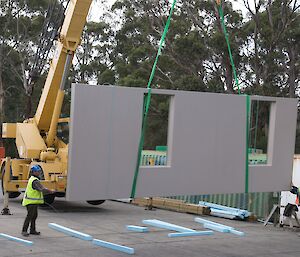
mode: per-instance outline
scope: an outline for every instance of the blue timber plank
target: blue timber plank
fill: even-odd
[[[134,254],[134,248],[129,247],[120,245],[105,241],[96,239],[93,239],[92,243],[95,245],[100,246],[114,250],[122,252],[129,254]]]
[[[61,232],[70,236],[78,238],[83,240],[90,241],[93,239],[92,236],[88,235],[89,234],[82,233],[78,231],[73,230],[63,226],[53,223],[49,223],[48,226],[49,227],[57,231]]]
[[[18,242],[26,245],[31,246],[33,245],[33,242],[31,241],[26,240],[12,236],[2,233],[0,233],[0,237],[2,237],[12,241]]]
[[[147,227],[138,226],[132,225],[128,225],[126,226],[127,230],[138,232],[147,232],[149,231]]]
[[[202,231],[188,232],[184,232],[170,233],[169,232],[168,237],[178,237],[195,236],[211,235],[215,232],[207,230],[209,231]]]
[[[173,230],[179,232],[195,232],[195,230],[180,226],[173,224],[158,220],[154,219],[150,220],[144,220],[142,221],[143,223],[144,224],[152,226],[169,230]]]

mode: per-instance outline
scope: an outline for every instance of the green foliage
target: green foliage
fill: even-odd
[[[155,150],[156,145],[167,145],[168,126],[169,114],[170,96],[156,95],[152,95],[151,99],[151,103],[148,115],[146,132],[145,135],[144,149],[151,150]]]
[[[291,1],[295,3],[289,3],[277,0],[267,4],[264,0],[267,5],[267,9],[254,14],[253,19],[249,20],[243,27],[245,28],[243,36],[248,38],[244,43],[250,45],[256,44],[256,52],[252,51],[246,60],[244,57],[244,62],[248,62],[252,69],[248,73],[252,72],[256,75],[251,84],[263,88],[259,89],[266,94],[288,96],[286,88],[291,88],[289,96],[294,98],[296,83],[299,83],[299,70],[296,63],[299,63],[299,10],[292,8],[297,7],[297,1]],[[292,59],[296,61],[294,63],[288,62]],[[293,81],[288,80],[290,76]]]
[[[110,85],[115,85],[115,72],[112,70],[108,68],[104,70],[100,75],[98,80],[98,84],[103,85],[107,84]]]
[[[175,88],[180,89],[184,88],[184,90],[191,91],[200,91],[204,92],[207,91],[207,88],[204,82],[200,80],[199,79],[197,76],[187,75],[182,75],[174,84]]]
[[[32,1],[16,0],[1,1],[0,6],[0,90],[1,104],[0,109],[0,122],[22,122],[27,114],[29,100],[36,104],[38,96],[31,99],[32,88],[27,87],[26,75],[33,60],[34,52],[38,42],[44,20],[44,14],[50,0],[36,0]],[[6,145],[7,152],[13,154],[10,156],[16,156],[16,150],[12,140],[7,140]]]
[[[94,22],[87,23],[82,36],[82,41],[81,46],[78,47],[76,54],[77,63],[74,67],[74,71],[73,75],[74,79],[73,82],[88,83],[91,81],[95,81],[102,84],[109,83],[114,83],[115,79],[114,80],[115,75],[113,70],[108,66],[110,66],[109,53],[111,51],[112,43],[112,31],[106,23],[102,22],[98,23]],[[102,73],[106,71],[106,74],[102,74]]]

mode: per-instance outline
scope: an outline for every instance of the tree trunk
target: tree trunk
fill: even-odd
[[[20,58],[22,59],[21,67],[22,69],[22,73],[23,87],[25,91],[26,99],[26,103],[25,118],[27,119],[31,117],[32,105],[32,98],[31,100],[33,89],[33,85],[32,83],[28,83],[28,79],[26,75],[25,61],[24,58]]]
[[[291,98],[295,98],[296,80],[296,51],[294,46],[292,45],[288,47],[288,53],[290,61],[289,62],[288,74],[289,88],[289,97]]]
[[[255,20],[254,38],[254,49],[255,53],[254,62],[255,82],[256,85],[258,86],[260,82],[261,76],[260,62],[259,58],[258,45],[258,18],[255,14],[254,20]]]
[[[224,60],[225,72],[225,77],[226,81],[225,81],[228,93],[232,93],[234,92],[233,87],[233,74],[232,67],[230,61],[229,55],[225,53],[223,62]]]

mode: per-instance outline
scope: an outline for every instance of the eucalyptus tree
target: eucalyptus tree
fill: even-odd
[[[32,102],[32,97],[34,84],[43,83],[38,80],[44,68],[45,63],[47,56],[52,44],[48,42],[54,40],[63,15],[62,1],[58,0],[5,0],[1,2],[0,18],[3,25],[0,34],[0,51],[3,58],[1,58],[0,73],[2,75],[2,81],[0,77],[4,97],[6,101],[5,107],[7,107],[13,102],[18,108],[17,113],[10,113],[14,116],[13,120],[17,120],[31,116]],[[20,94],[19,100],[15,101],[14,96]],[[48,15],[52,15],[52,21],[51,19]],[[4,110],[4,106],[2,106],[1,110]],[[13,112],[10,108],[8,112]],[[8,78],[4,81],[3,78]],[[33,104],[36,104],[36,99]]]
[[[300,2],[296,0],[284,1],[274,0],[276,1],[255,1],[245,0],[244,3],[248,11],[248,19],[243,28],[243,32],[246,38],[245,43],[245,52],[243,62],[248,66],[247,79],[251,91],[259,94],[270,95],[280,95],[294,97],[300,85],[299,79],[300,35]]]
[[[97,22],[89,21],[85,27],[82,37],[81,44],[76,51],[74,69],[74,76],[73,81],[84,83],[89,83],[93,82],[99,84],[115,84],[115,76],[114,72],[111,68],[110,54],[112,50],[113,44],[113,33],[109,25],[104,22]]]
[[[165,88],[192,90],[198,91],[233,92],[232,68],[230,63],[225,38],[221,26],[221,22],[215,1],[203,1],[188,0],[184,1],[178,1],[173,16],[162,54],[157,67],[156,76],[153,84]],[[114,61],[119,78],[119,83],[123,85],[134,85],[145,86],[148,78],[169,11],[170,5],[167,1],[158,0],[154,1],[125,1],[116,1],[113,10],[123,10],[123,25],[116,35],[117,45],[115,49]],[[242,42],[238,32],[242,25],[242,17],[240,13],[234,11],[229,1],[222,5],[224,11],[229,33],[231,36],[234,58],[239,63],[239,54]]]

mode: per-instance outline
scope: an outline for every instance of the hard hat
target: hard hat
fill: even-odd
[[[41,172],[42,170],[41,166],[39,165],[33,165],[31,168],[31,172]]]

